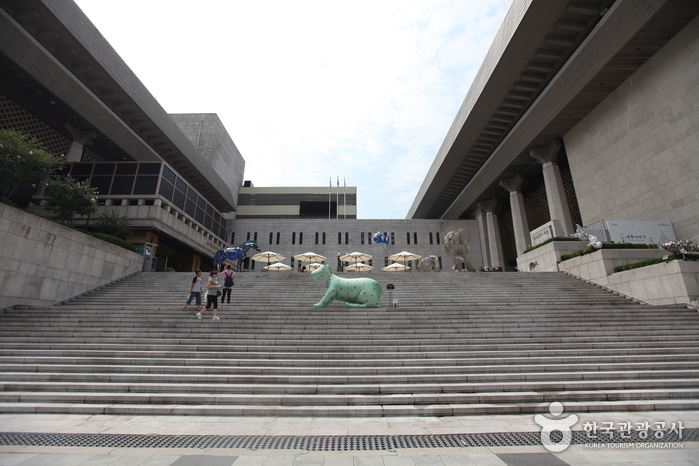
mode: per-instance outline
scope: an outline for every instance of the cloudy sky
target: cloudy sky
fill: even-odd
[[[249,0],[121,0],[117,3],[100,0],[75,0],[82,9],[168,113],[217,113],[246,161],[245,178],[257,186],[328,186],[330,179],[358,188],[358,218],[404,219],[498,29],[513,0],[375,0],[371,1]]]

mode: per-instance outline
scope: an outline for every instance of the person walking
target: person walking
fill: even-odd
[[[201,320],[201,314],[213,306],[213,315],[212,320],[221,320],[217,316],[218,297],[222,285],[218,283],[217,278],[217,271],[213,270],[210,274],[207,283],[207,303],[206,307],[199,312],[197,312],[197,318]]]
[[[221,303],[222,306],[227,296],[227,301],[226,308],[230,307],[230,301],[233,287],[235,283],[235,273],[232,269],[231,264],[228,264],[225,269],[222,273],[223,283],[222,292]]]
[[[201,308],[202,296],[202,281],[201,277],[202,271],[198,269],[195,271],[196,275],[193,279],[190,288],[190,295],[183,309],[186,310],[188,305],[192,302],[193,299],[196,299],[197,309],[198,314]]]

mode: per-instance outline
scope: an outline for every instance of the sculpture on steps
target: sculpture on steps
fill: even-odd
[[[433,271],[438,272],[440,271],[439,261],[437,256],[432,255],[423,257],[419,262],[418,267],[419,272],[429,272]]]
[[[461,272],[464,265],[469,272],[474,272],[476,271],[471,262],[471,257],[469,244],[471,239],[471,232],[468,230],[463,228],[458,230],[448,232],[444,237],[443,241],[447,255],[451,258],[454,264],[453,269],[457,272]]]
[[[345,307],[366,307],[377,308],[381,307],[380,298],[383,292],[379,283],[372,279],[366,278],[357,278],[349,279],[337,276],[331,271],[333,270],[324,261],[321,266],[311,273],[311,278],[321,280],[325,280],[327,284],[327,288],[324,297],[317,303],[313,306],[317,308],[326,308],[332,301],[337,300],[345,302]]]
[[[235,248],[222,249],[218,251],[214,257],[213,263],[216,268],[227,262],[232,262],[237,260],[237,270],[238,272],[242,271],[242,267],[248,251],[252,249],[259,252],[260,250],[255,240],[251,240],[243,243],[239,246]]]

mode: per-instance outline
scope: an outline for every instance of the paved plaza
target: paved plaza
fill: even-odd
[[[28,446],[0,445],[0,465],[116,465],[171,466],[200,465],[204,466],[255,465],[378,465],[387,466],[418,465],[538,466],[573,465],[699,465],[699,442],[684,441],[664,444],[663,448],[647,448],[637,444],[632,448],[618,444],[595,445],[575,444],[559,453],[550,453],[542,446],[489,446],[458,448],[413,448],[389,450],[307,451],[300,449],[166,448]],[[199,417],[76,415],[6,415],[0,415],[1,432],[31,432],[36,433],[153,435],[196,436],[356,436],[408,435],[413,436],[459,434],[541,432],[531,415],[455,416],[451,417],[341,418],[251,417]],[[699,427],[699,411],[668,411],[663,412],[605,413],[581,413],[574,430],[582,430],[583,423],[660,422],[681,422],[685,431]]]

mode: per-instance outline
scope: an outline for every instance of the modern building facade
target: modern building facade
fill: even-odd
[[[236,215],[236,219],[357,219],[357,187],[254,187],[251,182],[246,181],[244,186],[240,188]]]
[[[0,127],[14,129],[36,137],[51,154],[65,154],[68,162],[66,173],[99,188],[100,209],[116,209],[130,218],[137,231],[128,241],[155,244],[156,270],[162,270],[166,265],[182,272],[210,264],[214,254],[226,245],[230,221],[237,206],[238,187],[242,184],[245,162],[216,115],[168,115],[79,8],[72,1],[9,0],[0,2]]]
[[[518,255],[531,245],[530,232],[550,222],[560,237],[574,233],[575,224],[589,225],[602,220],[635,221],[671,221],[678,239],[699,240],[699,35],[699,2],[688,0],[635,1],[629,0],[573,1],[515,0],[425,179],[406,218],[414,219],[445,219],[468,218],[478,220],[486,265],[513,266]]]

